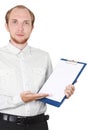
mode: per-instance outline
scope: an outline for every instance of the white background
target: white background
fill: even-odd
[[[7,44],[9,39],[9,35],[6,31],[4,25],[5,24],[4,17],[7,10],[17,4],[23,4],[30,8],[34,13],[36,17],[34,30],[33,31],[30,39],[29,40],[29,44],[32,46],[43,49],[43,50],[48,51],[51,57],[53,65],[54,68],[57,63],[57,62],[61,57],[63,58],[74,59],[72,60],[82,61],[87,63],[87,45],[86,47],[87,41],[87,5],[86,0],[4,0],[0,1],[0,47],[1,47]],[[75,85],[76,90],[73,96],[65,101],[60,108],[58,108],[48,105],[47,113],[50,115],[50,120],[48,121],[49,125],[49,130],[65,130],[65,129],[69,130],[80,129],[87,130],[87,102],[86,104],[87,98],[87,69],[84,70],[78,81]]]

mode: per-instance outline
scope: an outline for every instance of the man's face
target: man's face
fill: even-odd
[[[14,8],[9,17],[8,24],[6,24],[6,27],[10,34],[10,38],[12,39],[10,39],[12,43],[22,44],[26,43],[29,38],[33,27],[32,26],[32,22],[31,17],[27,9],[24,9]]]

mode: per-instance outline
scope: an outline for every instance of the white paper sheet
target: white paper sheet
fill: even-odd
[[[61,102],[61,101],[65,95],[64,94],[64,90],[67,85],[72,84],[75,79],[81,70],[84,64],[82,64],[74,62],[69,62],[64,60],[60,60],[55,68],[53,72],[49,78],[39,92],[40,93],[47,93],[51,95],[46,98],[54,100],[60,102]]]

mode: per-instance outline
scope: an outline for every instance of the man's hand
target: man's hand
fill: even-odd
[[[73,93],[74,93],[75,89],[74,85],[70,84],[71,85],[66,86],[65,90],[65,94],[68,99]]]
[[[40,94],[42,93],[31,93],[30,91],[26,91],[26,92],[21,93],[21,95],[20,95],[22,100],[25,102],[31,102],[31,101],[43,98],[49,96],[49,94],[44,93]]]

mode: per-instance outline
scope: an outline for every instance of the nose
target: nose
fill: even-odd
[[[23,23],[19,23],[18,25],[18,29],[19,31],[23,31],[24,30],[23,25]]]

